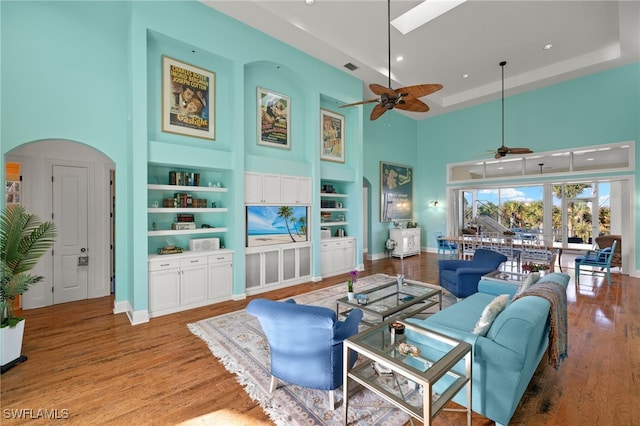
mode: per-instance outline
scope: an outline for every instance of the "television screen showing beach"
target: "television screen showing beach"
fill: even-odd
[[[276,244],[281,244],[307,241],[307,206],[247,206],[246,211],[247,239],[247,247],[251,247]]]

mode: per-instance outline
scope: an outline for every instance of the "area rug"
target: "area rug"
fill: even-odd
[[[337,388],[335,397],[338,407],[334,410],[329,409],[329,392],[316,390],[288,384],[282,385],[273,393],[269,393],[270,377],[268,344],[257,319],[243,310],[207,319],[188,325],[191,332],[205,341],[212,352],[230,372],[236,374],[238,380],[252,399],[258,402],[273,421],[278,425],[343,425],[342,388]],[[366,425],[404,425],[410,417],[386,402],[370,391],[362,390],[349,398],[349,424]],[[294,297],[297,303],[336,308],[336,300],[345,296],[346,283],[299,295]],[[362,291],[382,284],[394,278],[383,274],[378,274],[358,279],[356,291]],[[418,401],[422,398],[417,391],[406,386],[405,395]],[[443,291],[443,308],[455,302],[455,298]]]

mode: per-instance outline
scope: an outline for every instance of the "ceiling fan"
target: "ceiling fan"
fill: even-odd
[[[339,106],[342,107],[347,107],[377,102],[370,115],[370,120],[375,120],[381,116],[387,111],[396,108],[413,112],[426,112],[430,109],[428,105],[418,98],[434,93],[444,87],[440,84],[424,84],[404,87],[394,90],[391,86],[391,67],[390,4],[390,0],[388,0],[388,15],[387,19],[388,33],[388,87],[373,83],[369,85],[370,90],[380,97]]]
[[[534,152],[528,148],[509,148],[504,145],[504,67],[506,64],[506,60],[499,63],[502,69],[502,121],[502,143],[500,147],[495,151],[491,150],[490,152],[494,154],[495,159],[500,159],[504,157],[508,154],[529,154]]]

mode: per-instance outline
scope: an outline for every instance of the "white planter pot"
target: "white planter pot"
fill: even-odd
[[[25,320],[21,320],[14,328],[6,327],[0,328],[0,365],[3,366],[17,359],[21,356],[21,352],[24,330],[25,324]]]
[[[355,299],[355,295],[354,292],[348,292],[348,300],[353,300]]]

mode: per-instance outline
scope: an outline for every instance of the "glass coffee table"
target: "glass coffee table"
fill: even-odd
[[[360,303],[358,299],[350,300],[346,297],[337,300],[336,313],[340,316],[346,316],[354,307],[362,310],[364,314],[363,322],[368,325],[378,324],[391,317],[402,318],[415,315],[437,304],[440,310],[442,306],[442,289],[427,286],[416,281],[404,280],[404,284],[399,285],[395,278],[390,278],[389,282],[368,290],[357,293],[367,297],[366,303]]]
[[[347,339],[343,342],[344,358],[343,400],[344,404],[344,424],[348,424],[349,396],[362,387],[369,389],[388,402],[427,425],[443,410],[466,412],[467,426],[471,425],[471,410],[472,394],[471,389],[472,367],[471,345],[405,321],[391,319]],[[463,387],[466,392],[467,408],[444,408]],[[407,336],[407,330],[423,339],[428,339],[429,343],[413,343]],[[404,334],[397,334],[391,332],[391,323],[404,325]],[[360,361],[350,368],[350,357],[357,357]],[[434,393],[434,386],[438,387],[438,393]]]

